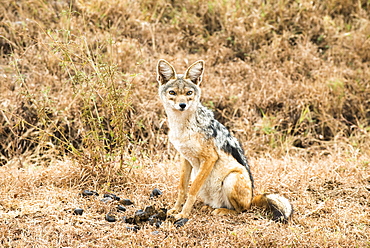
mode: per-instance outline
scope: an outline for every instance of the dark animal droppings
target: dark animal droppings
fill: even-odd
[[[155,197],[157,197],[163,194],[162,191],[157,188],[156,188],[151,192],[150,197],[151,199]]]
[[[124,199],[120,201],[121,204],[125,206],[131,205],[135,204],[129,199]]]
[[[165,209],[161,208],[159,212],[157,214],[157,218],[163,221],[165,221],[167,217],[167,209]]]
[[[155,212],[155,208],[152,206],[147,206],[144,211],[145,212],[149,214],[149,215],[153,215]]]
[[[131,217],[128,218],[126,217],[125,216],[124,221],[125,223],[132,224],[136,224],[135,218]]]
[[[105,219],[109,222],[115,222],[116,220],[115,216],[111,215],[108,213],[107,215],[106,213]]]
[[[126,208],[124,206],[120,205],[117,206],[117,211],[121,212],[125,212],[126,210]]]
[[[151,212],[147,212],[140,209],[141,210],[136,211],[135,213],[135,217],[134,217],[136,221],[136,223],[141,222],[148,221],[150,216],[151,216],[152,213]]]
[[[95,191],[85,190],[82,192],[82,196],[86,197],[89,196],[99,196],[99,194]]]
[[[113,199],[113,200],[120,201],[120,197],[119,197],[114,194],[104,194],[104,198],[108,198],[109,197]]]
[[[155,224],[155,225],[158,229],[162,223],[161,221],[157,221]]]
[[[76,215],[82,215],[84,210],[79,208],[75,208],[77,209],[74,209],[73,214]]]
[[[105,198],[101,199],[102,202],[107,203],[112,201],[114,200],[110,197],[103,197]]]
[[[188,221],[188,219],[186,218],[182,218],[174,222],[175,227],[178,228],[184,226]]]
[[[140,230],[140,227],[136,225],[132,227],[131,226],[127,227],[126,226],[126,230],[131,231],[138,232],[136,231]]]

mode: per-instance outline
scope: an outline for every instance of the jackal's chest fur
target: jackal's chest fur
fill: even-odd
[[[194,130],[189,127],[195,127],[192,125],[183,125],[180,121],[174,125],[170,126],[169,139],[178,152],[191,163],[193,167],[198,167],[199,163],[199,157],[202,152],[204,148],[204,140],[202,136]]]

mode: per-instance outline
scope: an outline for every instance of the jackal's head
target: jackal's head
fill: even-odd
[[[159,95],[166,109],[171,108],[169,109],[180,111],[185,111],[191,109],[196,109],[198,103],[199,103],[201,91],[199,85],[202,80],[203,73],[204,69],[204,61],[200,60],[194,63],[186,70],[184,74],[176,74],[174,67],[170,63],[162,59],[158,61],[157,68],[157,80],[159,84]]]

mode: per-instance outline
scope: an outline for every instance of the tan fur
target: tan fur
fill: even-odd
[[[193,163],[193,167],[195,165],[198,172],[189,189],[187,197],[186,195],[188,185],[189,181],[190,173],[193,168],[189,167],[190,163],[184,158],[182,158],[182,168],[180,177],[180,181],[178,199],[176,203],[174,208],[170,210],[170,214],[180,211],[181,207],[185,198],[188,197],[182,209],[181,213],[177,214],[175,218],[184,218],[188,216],[199,192],[212,170],[215,163],[218,158],[217,152],[215,150],[210,141],[202,141],[198,138],[200,145],[199,150],[189,152],[187,148],[182,148],[185,153],[184,157],[191,158],[191,160],[197,159],[200,163]],[[193,137],[196,139],[198,137]]]
[[[177,200],[173,208],[169,211],[169,215],[176,214],[175,219],[188,218],[197,196],[201,197],[206,205],[216,209],[211,214],[222,215],[240,213],[250,208],[252,203],[269,209],[269,203],[275,203],[279,205],[281,199],[277,197],[269,200],[267,196],[261,195],[253,198],[253,184],[248,165],[237,140],[230,135],[226,128],[213,119],[213,115],[200,104],[200,90],[199,85],[203,79],[204,61],[198,61],[191,65],[182,76],[175,73],[175,69],[166,60],[159,60],[157,67],[157,80],[160,84],[159,94],[168,117],[168,123],[170,128],[169,137],[171,142],[181,155],[181,169]],[[196,173],[190,188],[189,183],[192,171]]]

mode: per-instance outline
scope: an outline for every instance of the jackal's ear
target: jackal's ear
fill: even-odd
[[[199,85],[202,80],[202,78],[204,70],[204,61],[202,60],[200,60],[194,63],[186,70],[184,78],[186,79],[190,79],[193,83]]]
[[[167,83],[170,79],[174,79],[176,78],[176,74],[175,70],[171,64],[165,60],[163,59],[162,59],[158,61],[157,68],[157,81],[158,81],[160,85]]]

